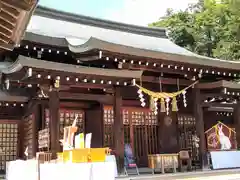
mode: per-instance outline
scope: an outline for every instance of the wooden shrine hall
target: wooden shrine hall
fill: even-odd
[[[11,51],[1,51],[0,69],[1,73],[0,114],[0,151],[2,155],[0,161],[0,168],[4,173],[6,161],[25,157],[24,153],[27,147],[29,159],[33,157],[40,151],[49,151],[53,153],[53,158],[62,148],[59,141],[63,136],[63,128],[72,124],[76,114],[78,114],[78,120],[77,124],[79,132],[92,133],[92,147],[110,147],[115,153],[119,159],[118,163],[123,166],[124,154],[124,144],[130,144],[139,167],[148,167],[148,155],[164,153],[177,153],[183,150],[188,150],[191,156],[191,160],[201,168],[207,166],[207,144],[205,131],[220,121],[235,129],[237,145],[240,145],[240,113],[239,96],[240,90],[239,77],[240,64],[236,62],[215,59],[199,56],[174,44],[167,37],[164,29],[141,27],[62,12],[42,7],[37,7],[31,18],[21,43]],[[143,91],[142,95],[139,100],[139,91],[142,87],[150,92],[164,92],[169,93],[180,91],[189,86],[184,95],[176,96],[176,106],[174,112],[172,106],[168,101],[164,112],[160,106],[166,102],[157,101],[154,111],[151,107],[151,97]],[[200,139],[199,146],[195,145],[194,136]]]

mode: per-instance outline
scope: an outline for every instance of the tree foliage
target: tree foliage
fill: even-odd
[[[149,26],[162,27],[166,27],[168,30],[168,34],[171,39],[177,44],[192,51],[202,55],[224,59],[231,60],[240,60],[240,0],[199,0],[198,3],[189,6],[185,11],[181,11],[175,12],[171,9],[168,9],[165,16],[158,21],[151,24]]]

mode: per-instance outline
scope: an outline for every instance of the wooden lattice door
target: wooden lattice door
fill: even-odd
[[[65,109],[61,109],[60,108],[59,113],[60,126],[59,124],[60,137],[58,138],[63,139],[64,127],[69,126],[71,126],[76,116],[76,114],[78,115],[77,124],[76,124],[78,128],[77,133],[85,132],[85,112],[82,110],[77,110]],[[45,109],[45,128],[49,128],[50,114],[49,109]]]
[[[158,145],[158,129],[157,116],[153,114],[150,110],[142,108],[138,108],[124,107],[122,110],[122,115],[124,127],[124,144],[130,144],[133,150],[133,152],[137,160],[137,164],[140,166],[147,166],[147,154],[155,154],[159,152]],[[113,147],[113,131],[114,113],[112,107],[104,107],[104,145],[107,147]]]
[[[189,149],[190,151],[191,156],[194,161],[198,161],[199,159],[199,149],[200,148],[196,147],[195,139],[196,135],[196,121],[194,117],[190,115],[178,115],[178,124],[179,140],[179,144],[181,149]]]
[[[0,123],[0,174],[5,174],[6,172],[6,162],[9,161],[13,161],[17,159],[18,153],[18,143],[19,131],[18,133],[19,126],[18,121],[6,120],[1,120]]]
[[[64,127],[71,126],[76,116],[77,115],[78,115],[77,122],[76,124],[78,128],[77,132],[80,133],[84,133],[85,126],[84,123],[85,122],[84,119],[85,119],[84,116],[84,111],[80,110],[74,110],[60,109],[59,113],[60,121],[60,139],[63,139]]]
[[[104,124],[104,147],[108,147],[112,148],[113,146],[114,141],[113,140],[113,126],[114,118],[113,109],[110,107],[104,107],[104,118],[103,116]]]
[[[113,147],[113,131],[114,115],[113,108],[108,106],[105,106],[104,109],[104,144],[105,147]],[[131,144],[130,135],[131,137],[130,132],[131,132],[130,129],[129,121],[130,117],[129,116],[129,112],[127,109],[123,109],[122,111],[122,115],[124,126],[124,143],[127,144]]]
[[[139,166],[147,166],[147,156],[150,154],[155,154],[159,152],[158,145],[158,128],[157,117],[154,113],[147,109],[139,108],[135,109],[132,109],[131,112],[131,121],[130,119],[131,124],[131,128],[133,132],[132,139],[135,155]]]

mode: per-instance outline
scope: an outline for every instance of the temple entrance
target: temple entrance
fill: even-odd
[[[140,108],[130,108],[126,107],[122,109],[122,115],[124,126],[124,144],[130,144],[133,150],[138,166],[147,166],[147,154],[155,154],[159,152],[158,143],[158,129],[157,116],[152,112],[148,109]],[[113,131],[112,133],[113,127],[113,112],[112,107],[104,107],[104,146],[113,147]]]

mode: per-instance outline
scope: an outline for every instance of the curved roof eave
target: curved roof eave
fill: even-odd
[[[26,32],[23,40],[28,41],[35,43],[38,43],[52,46],[63,47],[68,47],[68,43],[69,44],[67,40],[66,39],[66,38],[51,37],[51,36],[42,35],[30,32]]]
[[[28,67],[48,70],[65,72],[69,73],[84,74],[97,76],[101,76],[119,78],[134,79],[134,78],[138,79],[141,78],[142,72],[143,71],[133,71],[125,70],[105,69],[97,68],[81,66],[77,65],[66,64],[53,62],[35,59],[33,58],[23,56],[19,56],[17,60],[12,64],[8,66],[3,67],[0,71],[6,74],[9,74],[20,71],[23,67]]]
[[[195,65],[209,66],[226,69],[236,70],[240,70],[240,66],[235,66],[240,64],[240,62],[236,61],[230,61],[211,58],[202,56],[192,53],[188,55],[183,55],[174,53],[170,53],[146,49],[133,47],[120,44],[117,44],[103,40],[98,38],[92,37],[83,44],[79,45],[71,45],[66,38],[56,37],[45,36],[29,32],[26,32],[25,40],[43,44],[46,44],[54,46],[67,47],[74,53],[80,53],[89,51],[93,49],[99,49],[119,53],[126,54],[139,57],[144,57],[154,59],[161,59],[167,61],[178,62],[190,64]]]
[[[196,56],[188,56],[184,55],[167,53],[165,52],[155,51],[144,49],[137,48],[118,44],[116,44],[99,39],[92,37],[86,42],[87,43],[77,46],[73,46],[69,45],[69,48],[72,52],[77,53],[85,52],[86,50],[97,49],[105,50],[107,51],[119,53],[126,54],[134,56],[146,57],[156,59],[160,59],[168,61],[185,63],[189,64],[206,66],[210,66],[220,68],[235,70],[240,70],[240,62],[234,61],[221,60],[202,56],[195,54],[194,55]],[[235,65],[237,64],[238,66]]]

